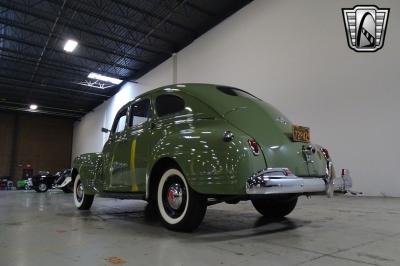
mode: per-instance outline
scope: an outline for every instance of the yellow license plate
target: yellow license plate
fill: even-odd
[[[298,142],[302,142],[309,143],[310,141],[310,130],[308,127],[304,127],[295,125],[293,125],[293,131],[292,133],[293,137],[293,141]]]

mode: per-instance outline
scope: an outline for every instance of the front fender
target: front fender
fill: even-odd
[[[250,138],[244,133],[222,120],[205,120],[196,122],[196,126],[188,130],[175,131],[170,134],[166,133],[153,148],[153,162],[157,162],[161,158],[168,157],[174,159],[179,165],[184,173],[191,188],[200,193],[206,194],[225,195],[245,195],[246,178],[266,167],[263,155],[255,156],[250,150],[247,141]],[[233,140],[227,142],[223,140],[223,133],[228,130],[234,134]]]
[[[84,186],[85,193],[89,195],[93,195],[96,193],[101,192],[103,180],[102,174],[103,164],[103,155],[100,153],[88,153],[79,156],[74,160],[73,164],[73,168],[76,169],[79,175]]]

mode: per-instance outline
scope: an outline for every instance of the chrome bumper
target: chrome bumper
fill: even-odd
[[[296,176],[290,172],[287,168],[268,168],[248,178],[246,185],[246,193],[250,195],[261,195],[284,194],[296,193],[297,194],[326,194],[332,197],[334,192],[346,192],[352,185],[351,178],[347,170],[343,170],[341,177],[334,177],[333,171],[330,171],[326,178],[308,177],[305,178]]]

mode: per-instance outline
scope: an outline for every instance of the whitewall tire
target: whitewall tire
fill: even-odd
[[[170,168],[163,173],[158,183],[156,199],[157,201],[157,205],[161,219],[165,226],[169,229],[177,231],[192,231],[198,227],[203,219],[206,211],[207,203],[207,198],[203,195],[198,194],[190,188],[182,172],[174,168]]]
[[[94,195],[87,195],[85,194],[83,185],[80,178],[80,175],[78,174],[75,179],[74,183],[73,196],[75,205],[78,209],[83,210],[89,210],[92,205],[94,197]]]

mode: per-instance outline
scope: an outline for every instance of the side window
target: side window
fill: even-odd
[[[127,109],[125,109],[119,113],[116,117],[114,121],[114,124],[112,129],[112,133],[117,133],[123,131],[125,128],[127,116]]]
[[[131,111],[131,117],[130,126],[134,127],[143,123],[147,121],[149,117],[150,112],[150,101],[149,99],[145,99],[143,100],[142,100],[132,104]]]
[[[181,111],[185,109],[185,104],[183,99],[177,96],[173,95],[161,95],[156,98],[156,103],[155,103],[158,116],[164,116],[170,114],[176,113]]]

